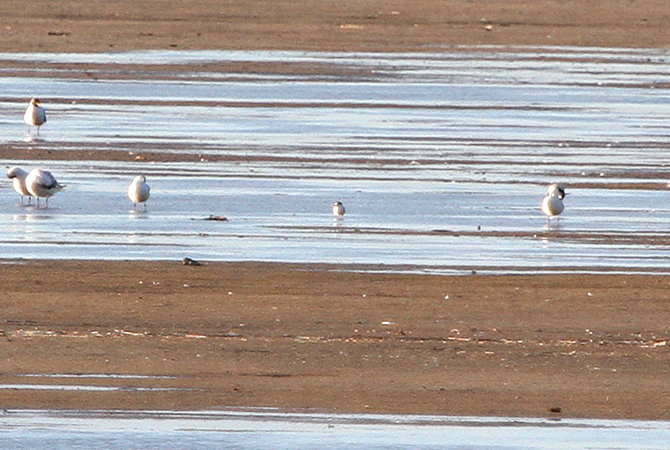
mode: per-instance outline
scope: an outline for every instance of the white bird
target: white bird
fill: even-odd
[[[144,207],[146,211],[146,202],[150,196],[150,186],[146,183],[146,179],[145,175],[138,175],[132,181],[128,188],[128,197],[133,203],[135,210],[138,203],[144,203]]]
[[[345,209],[342,203],[338,201],[334,203],[332,207],[332,211],[333,215],[338,216],[344,216],[345,212]]]
[[[27,108],[24,115],[24,121],[28,126],[28,133],[30,133],[31,126],[37,126],[37,135],[39,135],[39,130],[41,126],[47,121],[46,116],[45,109],[41,105],[39,99],[33,98]]]
[[[547,189],[547,193],[542,202],[541,208],[544,214],[546,214],[549,223],[552,217],[556,217],[561,214],[564,209],[563,199],[565,196],[565,188],[557,184],[550,184]]]
[[[46,200],[46,206],[48,209],[48,199],[64,188],[64,186],[60,185],[51,173],[47,171],[39,169],[32,169],[25,178],[26,187],[29,193],[37,198],[37,206],[39,209],[39,198],[43,196]]]
[[[26,196],[28,197],[28,204],[29,206],[32,196],[32,195],[28,190],[26,186],[26,178],[29,173],[20,168],[15,166],[7,169],[7,177],[12,180],[12,184],[14,189],[20,196],[20,204],[23,205],[23,197]]]

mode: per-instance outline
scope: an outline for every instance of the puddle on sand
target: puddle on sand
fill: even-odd
[[[564,271],[670,272],[670,208],[667,110],[670,54],[660,50],[481,47],[434,54],[358,54],[283,52],[142,52],[95,55],[0,54],[4,95],[0,100],[0,144],[39,151],[91,150],[91,160],[64,161],[6,160],[1,164],[49,168],[67,188],[50,201],[50,210],[21,206],[8,181],[0,185],[0,251],[5,258],[54,258],[244,260],[386,265],[391,270],[421,269],[439,273]],[[38,92],[50,115],[37,140],[26,142],[21,116],[27,100]],[[561,220],[548,225],[538,207],[549,182],[564,182],[569,193]],[[94,159],[96,150],[197,156],[194,162],[107,162]],[[145,173],[153,190],[147,211],[133,211],[124,191],[136,173]],[[224,70],[227,65],[252,62],[276,69],[266,71]],[[333,220],[329,206],[340,199],[348,210],[344,220]],[[77,64],[95,64],[87,76]],[[196,220],[223,215],[228,221]],[[290,70],[309,64],[311,71]],[[273,64],[290,68],[279,72]]]
[[[122,374],[112,374],[90,373],[35,373],[33,374],[12,374],[13,377],[40,378],[79,378],[86,379],[91,378],[95,379],[99,378],[104,379],[174,379],[174,376],[160,375],[144,375]]]
[[[39,448],[48,444],[49,449],[94,448],[104,439],[106,449],[131,448],[139,450],[152,448],[191,449],[276,449],[372,449],[383,448],[406,449],[470,449],[474,450],[519,449],[665,449],[670,438],[670,427],[667,422],[657,422],[451,417],[281,413],[259,410],[209,412],[103,411],[51,411],[5,410],[0,416],[0,436],[15,449]]]
[[[168,391],[188,391],[192,389],[176,388],[137,387],[127,386],[103,386],[81,385],[60,385],[50,384],[46,385],[38,384],[0,384],[0,390],[38,390],[61,391],[75,391],[98,392],[110,392],[114,391],[133,392],[145,392]]]

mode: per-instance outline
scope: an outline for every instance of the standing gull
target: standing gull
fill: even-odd
[[[37,198],[37,208],[39,208],[39,198],[43,196],[46,200],[46,206],[48,209],[48,199],[64,188],[59,184],[50,172],[39,169],[34,169],[29,172],[25,179],[26,187],[30,194]]]
[[[25,112],[24,117],[24,121],[28,126],[28,132],[30,135],[31,126],[37,126],[37,135],[39,135],[39,130],[41,126],[47,121],[46,116],[45,110],[41,105],[39,99],[33,98],[30,103]]]
[[[32,194],[28,190],[26,186],[26,178],[29,173],[20,168],[15,166],[7,169],[7,177],[12,180],[12,184],[14,189],[20,196],[20,205],[23,205],[23,197],[26,196],[28,197],[28,205],[30,205]]]
[[[344,216],[345,212],[345,209],[342,203],[338,201],[333,204],[332,208],[332,212],[334,216]]]
[[[548,224],[552,217],[557,217],[557,223],[558,221],[558,215],[560,215],[564,209],[563,199],[565,196],[565,188],[557,184],[550,184],[547,189],[547,194],[543,199],[541,208],[544,214],[546,214],[548,219]]]
[[[145,175],[138,175],[132,181],[128,188],[128,195],[129,199],[133,202],[134,209],[137,209],[137,203],[144,203],[144,209],[147,210],[146,202],[150,196],[150,188],[146,181]]]

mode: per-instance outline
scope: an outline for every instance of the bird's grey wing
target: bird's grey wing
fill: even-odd
[[[51,189],[57,187],[58,183],[51,173],[47,172],[45,172],[42,177],[37,180],[38,185],[47,189]]]

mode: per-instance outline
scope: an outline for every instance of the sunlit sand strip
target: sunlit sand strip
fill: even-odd
[[[45,390],[68,391],[82,391],[101,392],[120,391],[129,392],[147,392],[170,391],[189,391],[195,389],[183,388],[153,388],[131,387],[94,386],[74,385],[52,385],[30,384],[0,384],[0,390]]]
[[[486,336],[480,335],[462,336],[457,333],[444,336],[417,336],[401,330],[384,330],[365,335],[357,334],[348,336],[315,335],[247,336],[236,333],[205,334],[134,332],[116,329],[110,332],[93,331],[89,332],[74,332],[43,330],[25,330],[21,329],[14,331],[1,331],[0,335],[10,340],[14,338],[75,338],[79,339],[94,338],[144,338],[175,339],[229,339],[242,341],[255,340],[274,341],[287,340],[299,343],[312,343],[316,344],[337,342],[354,343],[365,343],[386,341],[390,340],[411,343],[431,342],[446,343],[452,342],[469,343],[477,345],[490,345],[519,346],[532,345],[565,347],[576,346],[605,345],[628,346],[653,349],[665,347],[669,344],[667,340],[654,336],[647,338],[635,336],[607,335],[599,336],[586,329],[587,338],[575,339],[542,340],[498,338],[487,335],[497,332],[490,329]],[[103,377],[113,375],[89,375]],[[73,374],[68,376],[89,376]]]
[[[121,379],[175,379],[175,376],[161,375],[145,375],[123,374],[110,374],[88,373],[75,374],[59,373],[50,374],[31,373],[11,375],[17,377],[40,378],[98,378]]]

